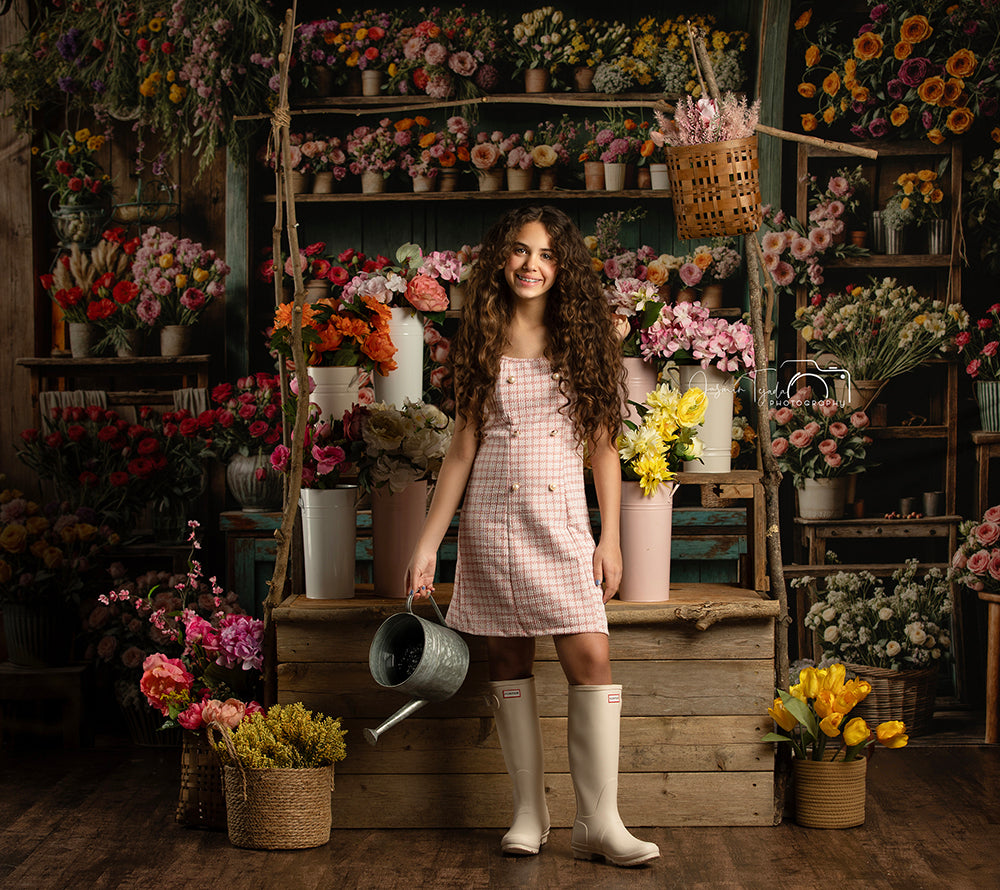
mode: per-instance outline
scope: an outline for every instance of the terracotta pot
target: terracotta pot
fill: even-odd
[[[722,309],[724,290],[722,283],[714,283],[705,286],[702,291],[700,301],[703,307],[710,309]]]
[[[550,75],[548,69],[538,68],[527,68],[524,73],[526,93],[542,93],[548,91],[550,82]]]
[[[604,164],[599,161],[585,161],[584,166],[585,188],[590,191],[597,191],[604,190],[605,186],[604,169]]]
[[[574,89],[578,92],[589,92],[593,91],[593,82],[595,73],[595,69],[584,66],[577,66],[574,70]]]
[[[372,527],[374,558],[374,591],[377,596],[393,598],[405,598],[407,594],[405,583],[405,571],[414,547],[419,539],[426,513],[428,485],[426,479],[408,485],[402,492],[393,493],[387,488],[377,488],[372,493]]]
[[[645,496],[637,481],[623,481],[621,496],[621,544],[623,564],[623,573],[618,595],[622,601],[641,602],[669,601],[670,563],[673,483],[661,483],[652,496]]]
[[[442,170],[437,177],[438,181],[438,190],[442,192],[451,192],[457,190],[460,174],[458,170],[450,169],[452,170]]]
[[[675,303],[689,302],[693,302],[698,299],[698,293],[694,288],[688,287],[682,287],[677,293],[675,297]]]
[[[636,187],[640,189],[648,190],[652,188],[652,179],[651,172],[648,166],[638,167],[636,174]]]
[[[862,248],[866,247],[867,239],[867,231],[863,230],[854,230],[850,232],[850,240],[852,245]]]
[[[363,95],[362,75],[360,70],[356,67],[348,68],[347,78],[344,87],[344,95],[351,96],[359,96]]]

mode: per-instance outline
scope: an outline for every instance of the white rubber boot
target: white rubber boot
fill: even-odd
[[[577,813],[571,836],[571,848],[575,858],[591,859],[598,855],[618,866],[633,866],[659,858],[659,849],[655,844],[638,840],[625,827],[619,815],[617,803],[620,735],[621,685],[571,685],[569,689],[568,710],[568,743],[569,761],[577,804]]]
[[[536,698],[534,677],[506,682],[490,682],[490,693],[486,699],[493,710],[504,759],[513,784],[513,801],[514,813],[511,827],[501,840],[501,852],[514,855],[535,855],[548,838],[550,823],[544,787],[543,748]]]

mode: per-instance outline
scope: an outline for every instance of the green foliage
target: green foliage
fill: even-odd
[[[289,768],[298,769],[322,767],[344,759],[346,755],[345,736],[347,732],[340,727],[340,719],[312,714],[301,702],[289,705],[274,705],[265,713],[258,713],[242,721],[231,734],[235,759],[223,740],[215,740],[215,746],[223,764],[238,765],[253,769]]]

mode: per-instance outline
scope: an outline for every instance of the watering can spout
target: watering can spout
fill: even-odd
[[[381,735],[423,707],[427,703],[426,699],[414,698],[388,718],[375,729],[366,728],[364,732],[365,741],[374,746]]]

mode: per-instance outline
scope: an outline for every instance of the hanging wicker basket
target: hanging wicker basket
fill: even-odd
[[[180,790],[175,818],[178,823],[191,827],[223,831],[226,827],[226,808],[222,782],[222,770],[218,756],[203,733],[185,732],[183,738]]]
[[[667,165],[679,238],[690,239],[738,235],[756,231],[762,220],[757,136],[716,143],[674,146],[667,148]]]
[[[873,690],[855,709],[854,714],[863,718],[873,728],[884,721],[901,721],[905,724],[907,733],[912,736],[928,732],[932,724],[938,671],[937,667],[904,671],[899,671],[847,663],[845,668],[871,684]]]
[[[865,820],[866,776],[867,758],[861,756],[849,762],[838,761],[834,762],[792,759],[796,823],[806,827],[832,829],[847,828],[862,825]]]

